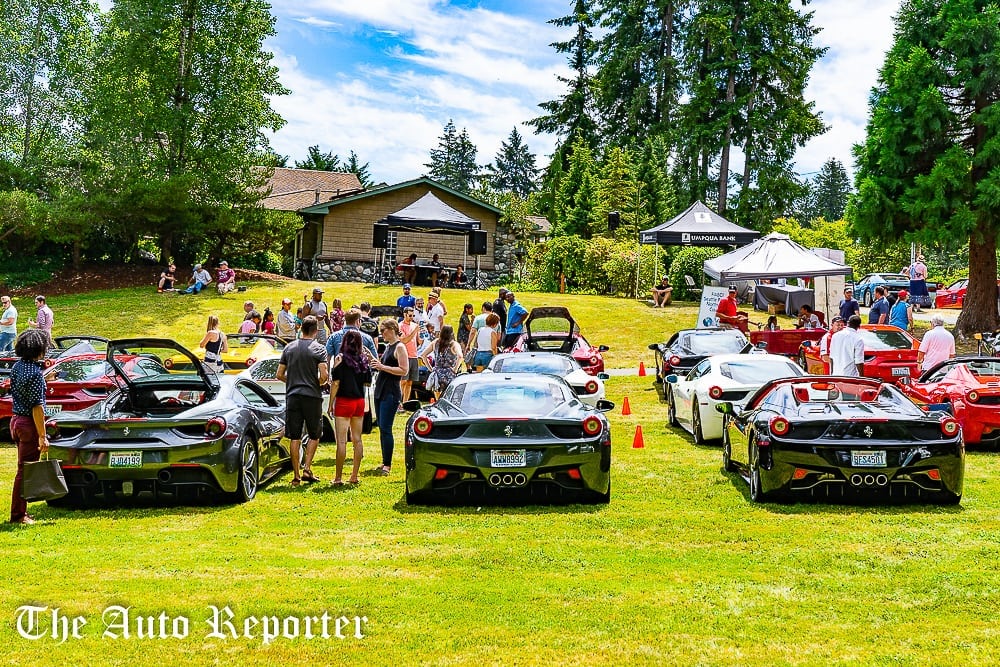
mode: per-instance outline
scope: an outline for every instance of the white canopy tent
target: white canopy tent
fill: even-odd
[[[704,271],[706,275],[722,283],[741,280],[835,276],[845,276],[854,273],[851,267],[825,258],[791,240],[788,235],[772,233],[760,239],[719,257],[704,261]]]

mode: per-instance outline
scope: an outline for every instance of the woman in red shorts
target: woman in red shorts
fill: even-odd
[[[332,485],[339,486],[343,484],[342,473],[345,460],[348,429],[353,443],[353,468],[348,483],[358,485],[360,464],[363,456],[362,431],[365,408],[365,386],[371,384],[372,376],[368,361],[364,354],[361,335],[358,331],[350,330],[344,335],[340,353],[334,360],[330,375],[331,383],[331,403],[329,409],[334,418],[337,450],[335,476]]]

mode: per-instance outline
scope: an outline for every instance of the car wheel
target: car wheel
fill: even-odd
[[[702,425],[700,415],[699,405],[696,397],[692,404],[692,430],[694,442],[697,445],[705,445],[705,440],[702,430]]]
[[[732,472],[736,469],[732,461],[731,455],[732,451],[730,438],[729,438],[727,425],[724,421],[723,427],[722,452],[723,470],[726,472]]]
[[[675,427],[680,425],[676,415],[676,408],[672,389],[668,389],[667,397],[668,407],[668,424]]]
[[[323,425],[322,432],[320,436],[320,441],[330,443],[335,442],[335,431],[333,418],[327,414],[323,414]]]
[[[246,502],[254,498],[258,490],[260,481],[259,470],[259,460],[256,444],[252,438],[244,436],[240,443],[240,459],[237,490],[232,495],[233,500],[240,503]]]
[[[761,484],[760,471],[758,465],[754,464],[751,466],[750,487],[750,500],[755,503],[765,502],[765,495],[761,488]]]
[[[956,505],[960,504],[962,498],[962,494],[955,494],[944,492],[940,498],[940,504],[945,505]]]

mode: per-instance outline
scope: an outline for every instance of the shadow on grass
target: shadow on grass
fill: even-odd
[[[146,519],[164,516],[184,515],[189,516],[212,514],[232,506],[231,502],[209,500],[202,504],[194,505],[189,503],[161,501],[155,505],[152,501],[96,505],[42,506],[32,509],[32,515],[37,523],[33,526],[27,527],[6,522],[0,526],[0,533],[23,528],[36,529],[61,522],[84,519],[105,519],[111,521],[127,521],[137,519]]]
[[[958,514],[966,510],[960,505],[949,505],[928,503],[919,499],[903,499],[870,497],[864,498],[849,497],[845,498],[826,497],[820,498],[807,495],[798,495],[755,503],[750,500],[748,481],[738,473],[721,470],[721,474],[738,490],[748,504],[775,514],[793,515],[800,514],[844,514],[860,512],[875,515],[912,514]]]
[[[593,514],[603,511],[607,504],[585,504],[566,502],[546,504],[519,504],[515,502],[484,501],[472,504],[462,504],[455,501],[442,501],[438,504],[414,505],[408,504],[404,496],[393,505],[393,509],[402,514],[478,515],[533,515],[556,514]]]

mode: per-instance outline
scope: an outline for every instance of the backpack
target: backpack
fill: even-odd
[[[373,340],[377,340],[379,333],[379,328],[378,321],[372,318],[363,316],[359,324],[360,331],[370,336]]]

